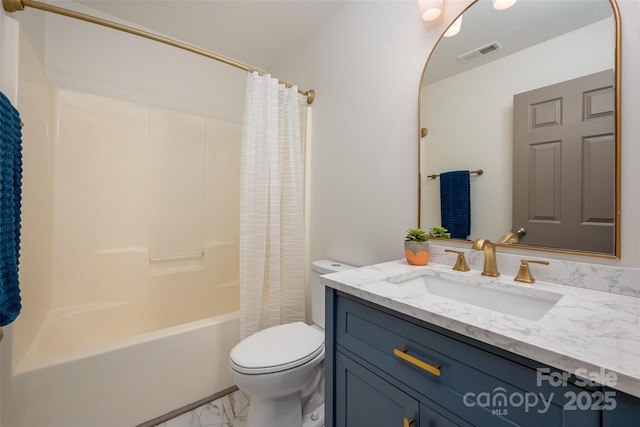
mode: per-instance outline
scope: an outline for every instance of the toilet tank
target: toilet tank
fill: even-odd
[[[325,327],[325,286],[321,283],[320,278],[322,275],[356,268],[356,267],[335,261],[329,260],[320,260],[312,263],[312,270],[310,278],[312,320],[314,324],[324,329]]]

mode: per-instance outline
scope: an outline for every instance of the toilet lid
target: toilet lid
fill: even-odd
[[[256,374],[277,372],[293,368],[303,364],[316,357],[324,351],[324,333],[302,322],[296,322],[272,327],[260,331],[243,340],[233,348],[230,354],[230,358],[233,369],[241,373]]]

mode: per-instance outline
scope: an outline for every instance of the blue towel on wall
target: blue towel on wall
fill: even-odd
[[[441,225],[451,233],[451,238],[463,239],[467,239],[470,233],[470,179],[468,170],[461,170],[441,173],[440,177]]]
[[[0,327],[9,324],[17,317],[21,309],[21,301],[19,287],[18,272],[20,240],[21,198],[22,174],[22,139],[20,115],[4,94],[0,93]]]

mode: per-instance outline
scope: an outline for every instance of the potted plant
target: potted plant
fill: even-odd
[[[405,238],[404,246],[407,262],[412,265],[427,265],[429,258],[428,245],[429,247],[429,235],[423,230],[418,228],[416,229],[409,229]]]
[[[446,228],[439,226],[435,226],[429,229],[429,237],[434,238],[449,238],[452,236],[451,235]]]

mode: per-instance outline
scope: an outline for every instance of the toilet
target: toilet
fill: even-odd
[[[354,267],[330,260],[312,262],[312,273],[310,278],[313,326],[300,322],[279,325],[262,330],[244,339],[231,350],[230,361],[233,381],[239,389],[249,395],[250,403],[246,427],[323,427],[324,421],[324,287],[320,282],[320,277],[325,274],[350,269]]]

